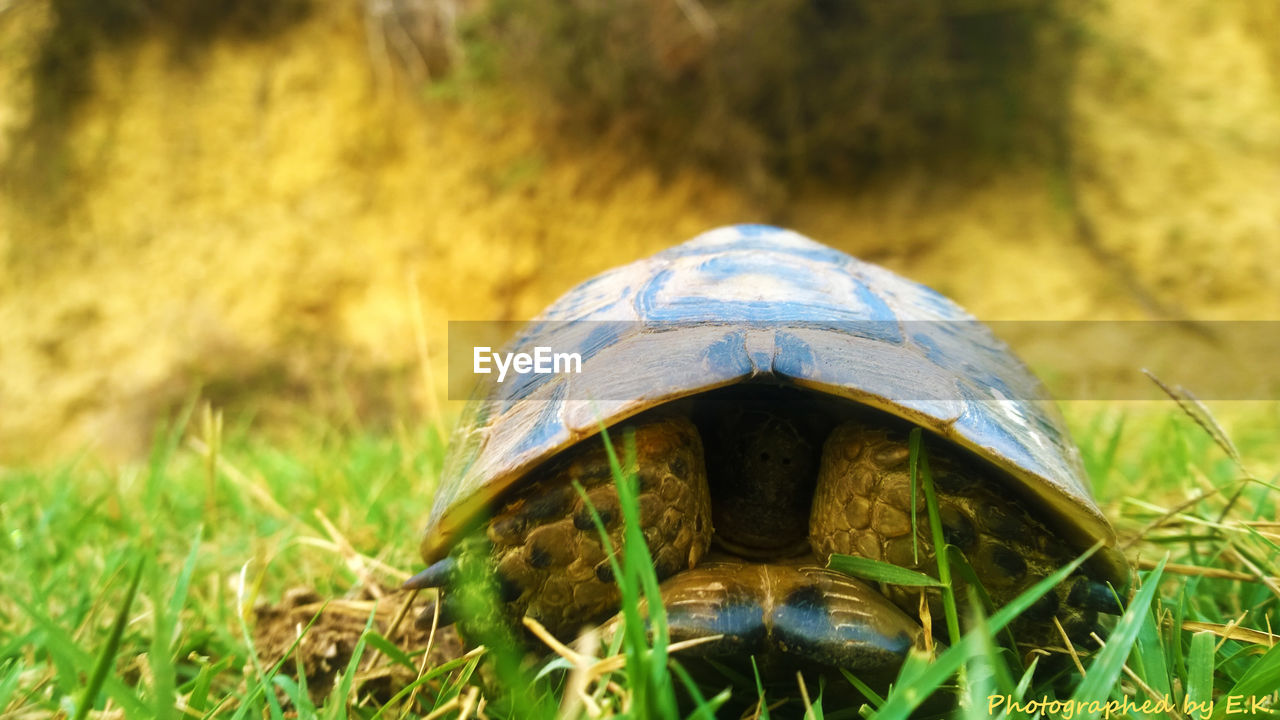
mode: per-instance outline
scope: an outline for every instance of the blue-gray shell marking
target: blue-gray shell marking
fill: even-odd
[[[1093,503],[1077,451],[1040,383],[991,331],[945,297],[924,286],[783,229],[753,224],[716,229],[651,257],[606,272],[569,291],[526,327],[521,335],[577,350],[583,358],[581,374],[529,375],[516,382],[484,386],[468,405],[454,438],[421,546],[428,563],[442,556],[468,519],[540,462],[606,426],[662,403],[752,378],[768,377],[886,410],[979,453],[1004,470],[1062,517],[1070,539],[1077,544],[1114,543],[1114,532]]]

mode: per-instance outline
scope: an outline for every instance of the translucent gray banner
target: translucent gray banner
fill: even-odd
[[[464,400],[477,392],[507,400],[625,400],[652,388],[696,378],[711,384],[732,382],[745,376],[840,383],[853,376],[864,377],[866,386],[887,387],[896,401],[915,402],[956,399],[946,377],[967,377],[975,386],[995,388],[982,399],[1025,399],[1038,393],[1034,381],[1023,382],[1016,365],[1007,363],[1007,347],[1032,370],[1057,400],[1157,400],[1165,397],[1144,370],[1205,400],[1280,400],[1280,321],[1191,322],[1181,321],[854,321],[801,320],[760,323],[727,321],[680,324],[587,321],[538,323],[471,321],[450,321],[448,348],[449,399]],[[875,377],[895,379],[877,385]]]

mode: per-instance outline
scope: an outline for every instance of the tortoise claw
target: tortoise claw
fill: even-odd
[[[451,556],[437,562],[409,579],[402,585],[402,589],[411,589],[416,590],[443,587],[447,585],[456,564]]]

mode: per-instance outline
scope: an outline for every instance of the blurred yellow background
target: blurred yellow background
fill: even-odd
[[[160,32],[66,50],[84,61],[84,76],[61,85],[40,84],[51,35],[66,32],[68,2],[0,1],[0,462],[24,462],[82,450],[121,460],[145,452],[156,424],[197,396],[253,416],[265,428],[296,422],[300,412],[359,425],[425,417],[444,392],[447,321],[525,319],[583,278],[726,223],[773,220],[934,287],[985,320],[1166,319],[1280,319],[1280,4],[1245,0],[1081,2],[1077,16],[1085,35],[1069,89],[1076,203],[1064,203],[1051,172],[1034,165],[990,166],[955,176],[912,165],[855,186],[813,181],[795,185],[777,205],[723,176],[695,167],[657,168],[634,145],[607,134],[587,142],[552,132],[517,94],[481,84],[430,84],[431,64],[406,68],[387,50],[388,26],[371,18],[371,3],[319,0],[261,33],[210,33],[195,50]]]

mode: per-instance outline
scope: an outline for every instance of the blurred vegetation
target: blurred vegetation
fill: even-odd
[[[168,38],[175,64],[191,65],[216,39],[231,38],[249,40],[265,39],[307,18],[311,10],[311,0],[52,0],[53,27],[46,37],[34,71],[37,82],[36,119],[47,120],[67,114],[93,90],[90,69],[94,53],[102,50],[119,48],[151,35]]]
[[[119,459],[142,454],[156,419],[197,395],[231,411],[249,407],[259,428],[312,412],[341,425],[381,422],[443,395],[445,318],[528,318],[575,282],[718,225],[752,219],[779,223],[935,287],[982,317],[1007,319],[1280,318],[1280,265],[1274,262],[1280,211],[1273,188],[1280,147],[1280,52],[1268,33],[1279,19],[1275,3],[1165,5],[1094,0],[921,0],[910,5],[871,0],[569,0],[541,4],[526,0],[0,0],[0,407],[0,462],[74,452],[85,444]],[[1087,352],[1081,369],[1104,377],[1136,376],[1132,362],[1105,364]]]
[[[567,133],[637,138],[661,165],[698,162],[745,180],[749,186],[814,176],[854,181],[905,164],[958,167],[974,162],[1048,158],[1069,117],[1066,97],[1079,34],[1061,0],[937,0],[892,4],[875,0],[580,0],[552,3],[529,0],[496,0],[472,27],[471,43],[497,49],[494,67],[500,79],[550,101],[552,119]]]
[[[194,70],[210,46],[219,39],[264,40],[310,17],[313,0],[50,0],[50,25],[31,64],[33,95],[28,119],[18,138],[8,190],[23,193],[24,199],[35,200],[36,207],[48,210],[60,209],[74,195],[68,187],[70,163],[65,156],[65,137],[78,111],[94,93],[93,63],[98,53],[118,51],[152,36],[165,39],[174,69]]]

